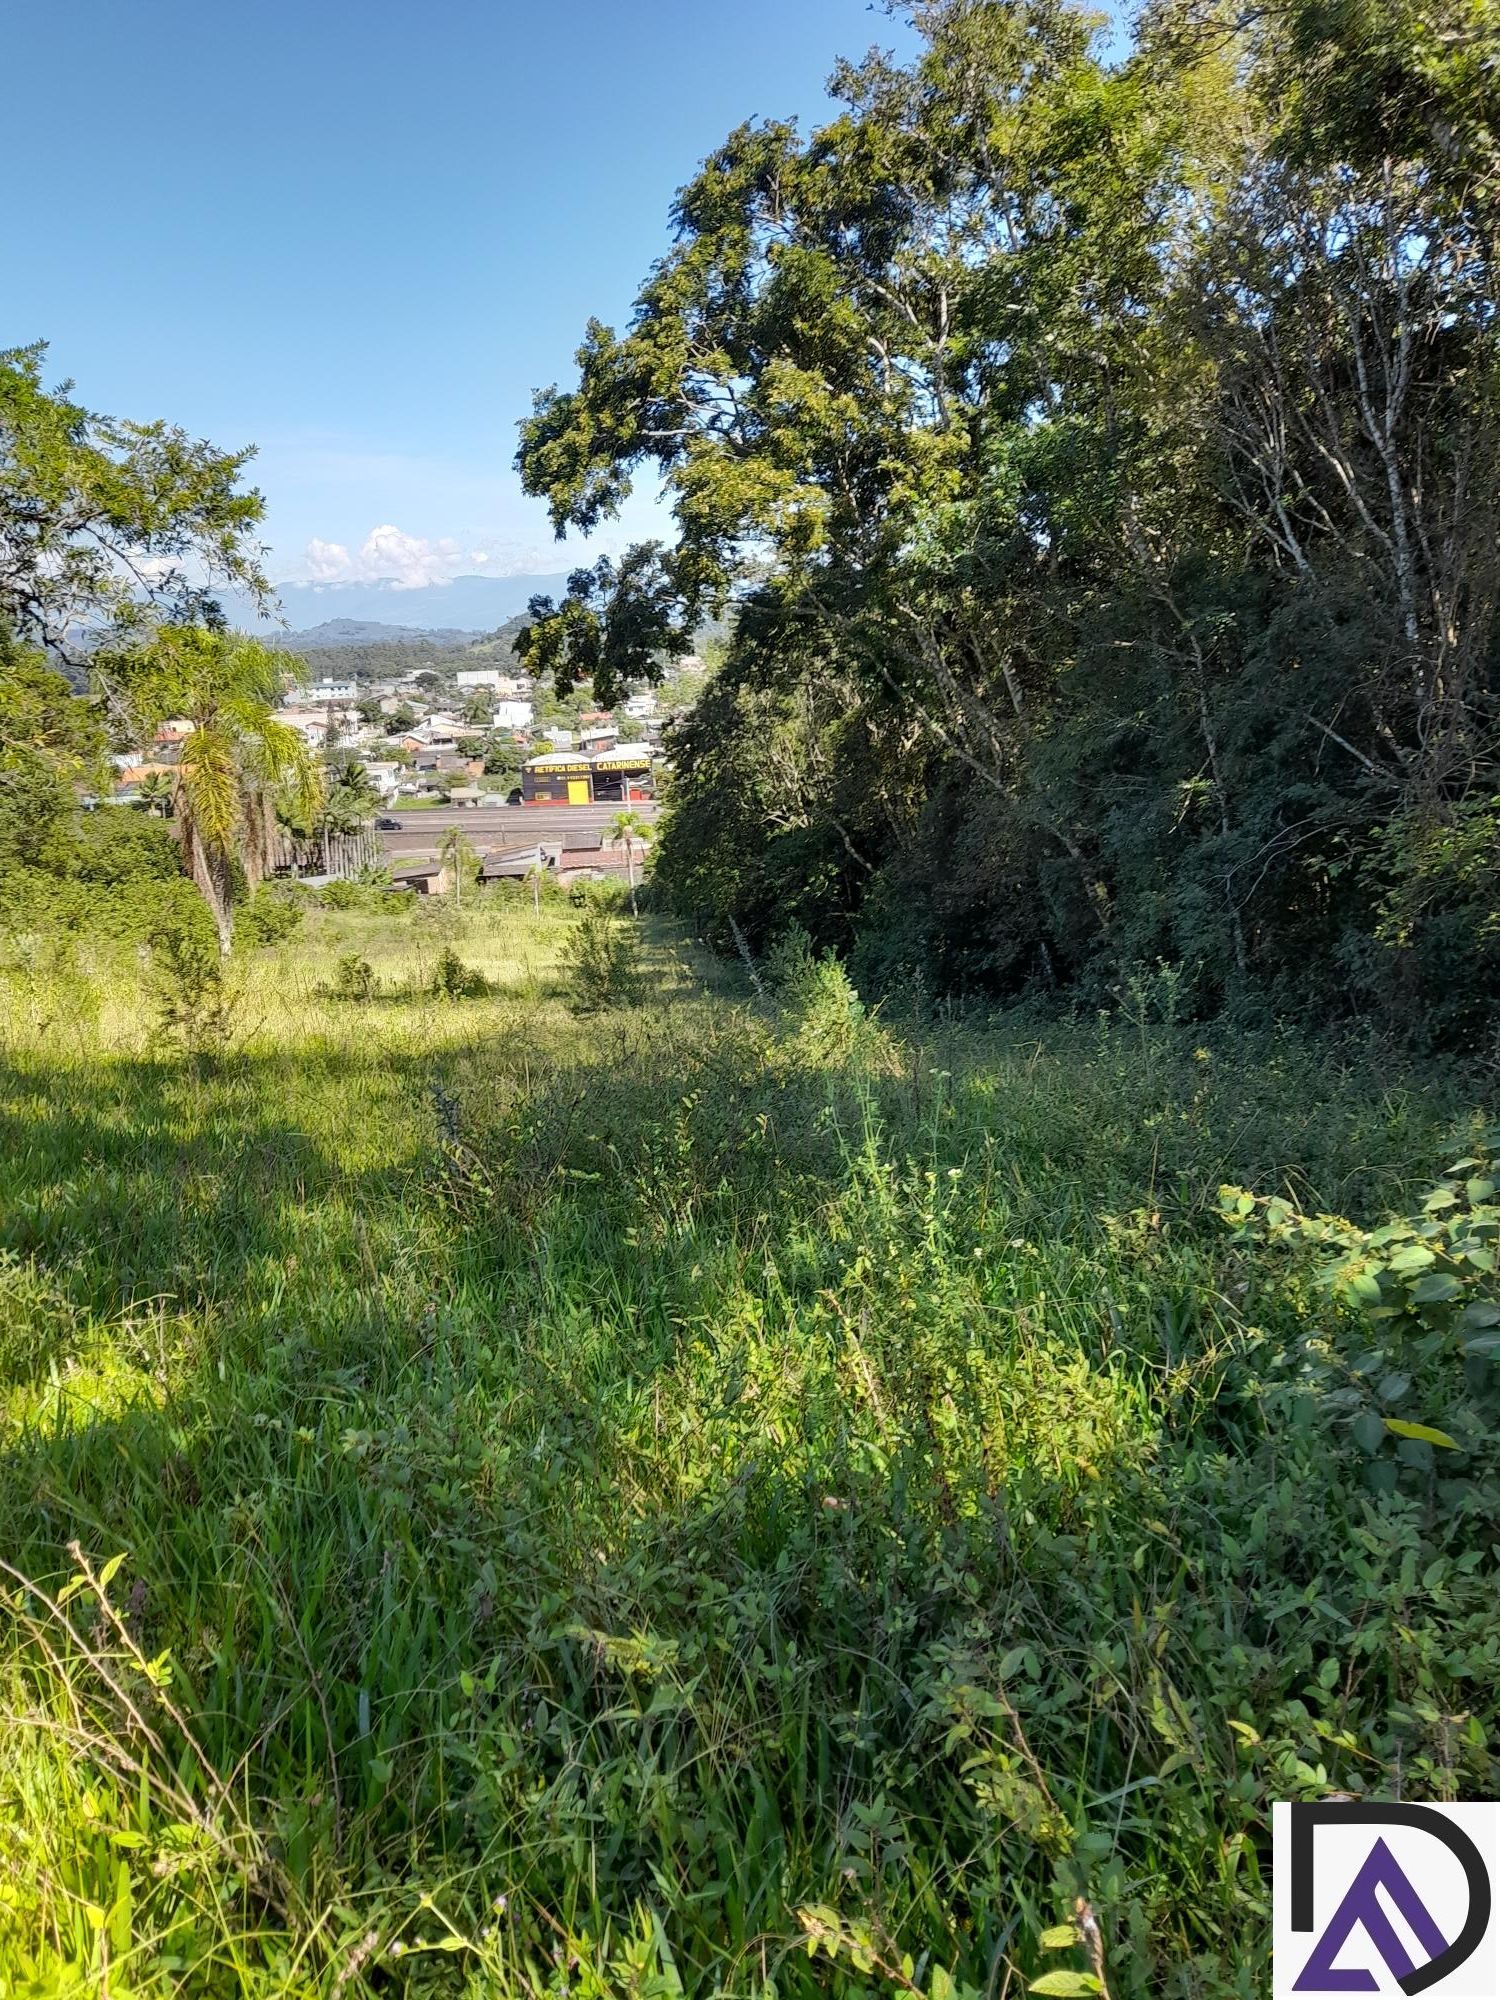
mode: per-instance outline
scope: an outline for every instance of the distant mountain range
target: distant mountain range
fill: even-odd
[[[482,636],[482,632],[468,629],[418,627],[351,618],[336,618],[303,631],[277,632],[275,644],[299,652],[384,644],[424,644],[454,648],[465,645]]]
[[[382,625],[381,639],[436,638],[453,643],[471,634],[492,631],[523,610],[533,595],[559,596],[565,587],[564,574],[501,576],[472,575],[414,588],[403,588],[390,581],[370,583],[285,583],[275,586],[283,620],[306,646],[308,633],[335,624]],[[231,622],[274,644],[284,637],[277,626],[257,618],[253,604],[230,593],[221,599]],[[326,646],[370,642],[342,636],[319,641]]]

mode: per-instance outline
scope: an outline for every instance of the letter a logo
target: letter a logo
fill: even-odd
[[[1345,1992],[1377,1990],[1374,1975],[1362,1967],[1342,1969],[1334,1961],[1355,1928],[1361,1927],[1405,1992],[1421,1990],[1406,1983],[1416,1969],[1376,1894],[1383,1886],[1424,1950],[1428,1967],[1438,1962],[1449,1946],[1382,1839],[1376,1840],[1366,1861],[1318,1941],[1294,1989],[1299,1992]]]

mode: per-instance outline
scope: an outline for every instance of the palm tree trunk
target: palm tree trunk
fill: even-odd
[[[216,865],[215,859],[206,849],[196,827],[187,827],[188,855],[191,877],[208,907],[216,930],[221,958],[229,956],[232,944],[234,915],[227,869]]]

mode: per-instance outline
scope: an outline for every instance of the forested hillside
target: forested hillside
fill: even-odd
[[[1280,0],[1248,13],[1199,0],[1152,4],[1123,55],[1069,7],[935,0],[911,9],[924,45],[905,67],[876,55],[839,73],[844,112],[818,132],[759,122],[734,131],[678,196],[671,243],[623,332],[589,324],[576,388],[539,395],[517,462],[560,526],[595,527],[643,470],[665,476],[677,538],[585,576],[545,623],[560,673],[674,644],[707,604],[740,603],[737,637],[713,691],[684,730],[658,876],[682,908],[764,938],[793,921],[851,954],[866,981],[1007,993],[1034,986],[1096,998],[1141,964],[1176,967],[1185,1003],[1328,1018],[1358,1010],[1425,1041],[1469,1046],[1485,1036],[1500,957],[1496,732],[1500,404],[1496,255],[1500,210],[1500,22],[1482,0]]]
[[[338,621],[350,627],[350,636],[340,636],[334,623],[307,634],[288,634],[280,643],[285,650],[308,660],[310,674],[335,680],[346,678],[361,682],[388,681],[429,670],[446,679],[465,668],[497,667],[504,671],[516,671],[511,649],[515,637],[526,621],[518,616],[491,633],[421,632],[391,628],[388,637],[378,625],[356,626],[353,621]]]

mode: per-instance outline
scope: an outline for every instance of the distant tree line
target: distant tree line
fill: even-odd
[[[590,531],[616,511],[640,468],[666,480],[676,537],[577,573],[560,603],[537,602],[520,648],[567,685],[579,674],[651,677],[707,612],[735,606],[734,636],[712,685],[681,732],[656,877],[684,907],[762,940],[796,921],[883,983],[915,975],[951,991],[1106,993],[1133,967],[1170,962],[1196,1006],[1376,1016],[1426,1040],[1468,1045],[1491,1036],[1500,962],[1500,627],[1500,18],[1487,0],[1152,0],[1123,55],[1060,0],[914,0],[919,53],[840,67],[841,113],[805,139],[787,123],[746,124],[728,137],[677,198],[673,237],[623,332],[589,323],[575,388],[542,392],[524,428],[518,468],[561,528]]]
[[[373,640],[342,645],[300,647],[294,635],[285,642],[286,650],[305,660],[308,680],[353,680],[360,683],[388,682],[425,672],[435,673],[441,681],[450,682],[460,669],[492,668],[506,674],[520,671],[511,649],[517,633],[526,625],[525,617],[516,617],[493,632],[461,644],[409,639],[386,641]]]

